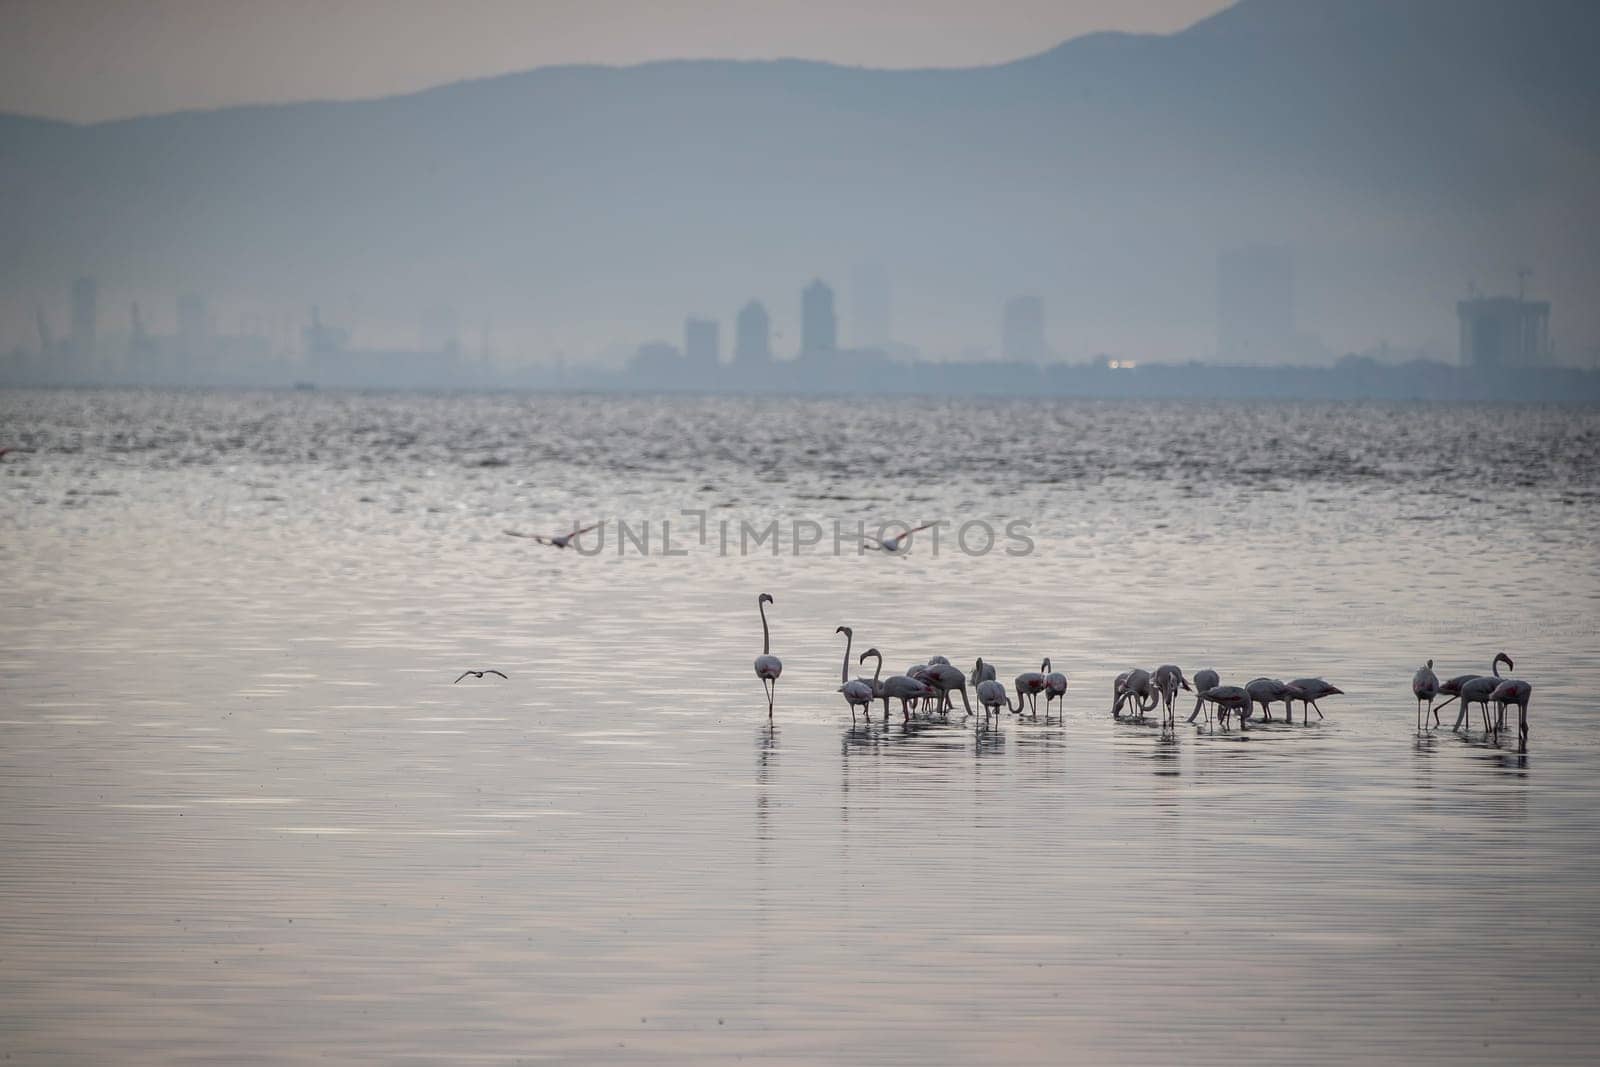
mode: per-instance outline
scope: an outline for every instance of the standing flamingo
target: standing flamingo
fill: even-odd
[[[850,707],[853,721],[855,720],[855,710],[859,706],[870,715],[870,705],[875,696],[873,684],[864,679],[850,679],[848,672],[851,645],[853,641],[853,630],[847,626],[839,626],[835,632],[845,634],[847,641],[841,672],[841,691]]]
[[[941,695],[941,706],[948,705],[951,691],[959,690],[966,715],[970,716],[972,711],[966,688],[966,677],[959,669],[947,662],[943,663],[931,663],[924,671],[922,677],[927,684]]]
[[[1240,725],[1244,726],[1246,716],[1252,705],[1252,699],[1247,690],[1238,686],[1218,685],[1202,692],[1206,701],[1216,706],[1225,727],[1227,726],[1230,712],[1237,711],[1240,717]]]
[[[1058,701],[1058,714],[1064,714],[1064,699],[1068,686],[1068,679],[1064,673],[1052,670],[1050,658],[1046,657],[1040,669],[1045,673],[1046,699],[1046,718],[1048,722],[1050,711],[1050,702],[1054,700]]]
[[[1037,712],[1037,695],[1046,690],[1046,681],[1044,671],[1048,666],[1048,660],[1046,660],[1039,671],[1027,671],[1015,677],[1014,683],[1017,694],[1017,711],[1020,712],[1025,699],[1031,712],[1036,716]]]
[[[985,722],[992,715],[998,715],[999,710],[1021,711],[1020,705],[1016,707],[1010,706],[1007,692],[1003,684],[992,678],[987,678],[978,682],[975,690],[978,701],[985,711]]]
[[[1315,701],[1330,695],[1342,695],[1344,691],[1319,678],[1300,678],[1286,684],[1287,695],[1292,699],[1302,700],[1304,722],[1308,723],[1309,709],[1314,708],[1318,711],[1319,719],[1324,717]]]
[[[910,723],[910,706],[913,701],[919,701],[933,698],[936,694],[935,690],[926,682],[921,679],[907,675],[895,675],[883,680],[879,698],[883,700],[886,714],[889,700],[898,698],[902,705],[903,721]]]
[[[1519,712],[1519,745],[1525,748],[1528,734],[1527,710],[1532,688],[1531,684],[1519,679],[1513,678],[1502,680],[1489,697],[1497,703],[1497,730],[1504,727],[1505,710],[1508,705],[1517,705]]]
[[[782,664],[779,658],[770,654],[770,634],[764,608],[766,604],[775,602],[770,594],[764,592],[758,595],[758,609],[761,615],[763,630],[763,654],[756,658],[754,665],[755,674],[762,682],[764,690],[768,698],[769,712],[769,721],[772,717],[776,683],[782,672]]]
[[[1193,688],[1197,695],[1196,706],[1187,721],[1192,723],[1200,713],[1206,701],[1204,694],[1207,690],[1220,685],[1220,675],[1214,669],[1202,669],[1196,673],[1193,683]]]
[[[1440,688],[1439,681],[1433,670],[1433,660],[1429,659],[1425,665],[1415,672],[1412,682],[1412,689],[1417,702],[1417,729],[1419,733],[1424,729],[1426,713],[1434,713],[1435,725],[1439,725],[1437,713],[1433,711],[1433,703],[1439,694]],[[1422,710],[1424,700],[1427,705],[1427,711]]]
[[[1509,670],[1516,670],[1513,661],[1503,651],[1496,654],[1491,666],[1492,674],[1488,676],[1477,676],[1462,683],[1459,690],[1459,698],[1462,706],[1456,723],[1457,729],[1468,715],[1472,703],[1480,704],[1483,712],[1486,730],[1497,732],[1489,720],[1488,702],[1502,681],[1499,671],[1500,662],[1504,662]]]
[[[1260,677],[1246,683],[1244,687],[1252,699],[1251,711],[1257,702],[1261,705],[1265,722],[1272,720],[1270,705],[1275,701],[1282,701],[1285,705],[1285,718],[1292,723],[1292,709],[1289,703],[1290,698],[1287,686],[1279,680]]]
[[[1154,708],[1161,698],[1155,688],[1150,672],[1140,669],[1134,669],[1118,677],[1117,693],[1113,708],[1113,716],[1119,719],[1121,706],[1131,698],[1135,698],[1129,706],[1137,706],[1137,717],[1142,719],[1145,713]]]
[[[1174,702],[1176,694],[1180,687],[1184,690],[1191,690],[1190,683],[1184,678],[1182,670],[1175,665],[1167,664],[1158,667],[1154,673],[1153,680],[1164,705],[1164,720],[1168,725],[1174,722]]]

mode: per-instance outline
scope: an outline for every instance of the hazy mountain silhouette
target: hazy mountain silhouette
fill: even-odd
[[[1094,34],[1012,64],[967,70],[884,72],[805,62],[680,61],[627,68],[555,67],[374,101],[237,108],[84,126],[0,116],[0,299],[11,321],[78,272],[93,270],[105,290],[202,288],[216,295],[251,294],[289,306],[358,295],[371,314],[402,319],[421,301],[447,300],[506,324],[537,323],[589,347],[673,333],[688,310],[730,317],[742,300],[758,295],[791,320],[800,284],[818,272],[844,282],[850,263],[883,262],[894,280],[897,333],[931,347],[994,339],[999,299],[1020,290],[1044,295],[1059,348],[1110,346],[1199,355],[1211,344],[1216,252],[1252,240],[1296,248],[1300,322],[1338,344],[1453,337],[1452,304],[1469,280],[1509,289],[1516,265],[1533,266],[1537,289],[1555,300],[1558,344],[1600,339],[1592,236],[1600,219],[1600,7],[1585,0],[1248,0],[1173,37]]]

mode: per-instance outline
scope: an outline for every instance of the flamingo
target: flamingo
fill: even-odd
[[[847,641],[841,672],[841,691],[850,707],[853,722],[858,705],[870,714],[870,705],[875,696],[873,684],[864,679],[850,679],[848,675],[848,665],[850,661],[850,651],[853,638],[853,630],[847,626],[839,626],[835,632],[845,634]]]
[[[769,711],[769,722],[772,717],[776,683],[782,672],[782,664],[779,658],[770,654],[770,633],[764,609],[764,605],[775,602],[770,594],[764,592],[758,595],[758,609],[761,615],[763,630],[763,654],[756,658],[754,665],[755,675],[761,680],[768,699]]]
[[[985,721],[991,714],[998,715],[999,710],[1021,711],[1020,705],[1014,708],[1010,705],[1007,692],[1003,684],[992,678],[987,678],[978,682],[975,690],[978,701],[985,711]]]
[[[1041,670],[1045,672],[1046,698],[1046,718],[1049,718],[1051,700],[1059,700],[1058,713],[1064,714],[1064,699],[1068,686],[1068,680],[1065,674],[1051,669],[1051,662],[1048,657],[1042,662]]]
[[[1432,706],[1440,691],[1439,681],[1433,670],[1433,660],[1429,659],[1424,666],[1415,672],[1412,682],[1412,689],[1417,702],[1417,728],[1420,733],[1424,727],[1426,714],[1423,710],[1423,701],[1427,702],[1427,712],[1432,712],[1435,717],[1435,725],[1438,726],[1438,717]]]
[[[1447,698],[1432,709],[1435,715],[1453,700],[1459,700],[1462,685],[1479,676],[1475,674],[1464,674],[1444,681],[1439,684],[1439,693]],[[1459,714],[1453,729],[1458,729],[1461,724],[1461,717]]]
[[[1230,712],[1239,711],[1241,726],[1245,723],[1245,717],[1252,705],[1252,698],[1247,690],[1239,686],[1219,685],[1203,691],[1202,695],[1205,700],[1216,705],[1226,728]]]
[[[1135,669],[1118,678],[1121,685],[1113,707],[1113,716],[1119,718],[1121,705],[1131,697],[1137,698],[1138,717],[1143,718],[1144,714],[1155,707],[1161,697],[1154,686],[1150,672],[1140,669]]]
[[[1289,682],[1285,687],[1287,696],[1291,699],[1298,699],[1303,702],[1303,717],[1308,724],[1309,708],[1317,708],[1320,719],[1324,717],[1316,703],[1317,700],[1332,695],[1342,695],[1344,691],[1319,678],[1301,678]],[[1290,708],[1292,720],[1292,705]]]
[[[1020,712],[1025,699],[1033,715],[1037,714],[1037,695],[1046,690],[1046,680],[1043,671],[1048,665],[1048,659],[1041,666],[1041,671],[1027,671],[1015,677],[1014,683],[1017,694],[1017,711]]]
[[[912,534],[934,527],[937,523],[929,523],[908,530],[891,538],[863,538],[863,548],[884,552],[888,554],[901,554],[901,543],[908,541]],[[905,548],[909,551],[909,543]]]
[[[1176,694],[1180,687],[1185,690],[1191,690],[1190,683],[1184,678],[1182,670],[1174,665],[1168,664],[1157,667],[1152,678],[1163,702],[1165,721],[1169,724],[1175,721],[1173,707]]]
[[[1281,700],[1285,705],[1286,718],[1292,721],[1292,710],[1289,705],[1288,687],[1281,680],[1259,677],[1246,683],[1244,689],[1251,695],[1252,705],[1247,714],[1253,710],[1254,704],[1259,703],[1262,707],[1265,721],[1271,721],[1270,703]]]
[[[990,663],[986,663],[980,656],[976,662],[974,669],[970,677],[975,684],[988,680],[994,680],[998,677],[995,667]]]
[[[1505,708],[1513,703],[1519,709],[1519,744],[1525,748],[1528,734],[1527,710],[1532,688],[1531,684],[1519,679],[1512,678],[1501,681],[1489,697],[1497,703],[1497,731],[1504,726]]]
[[[880,699],[884,701],[886,715],[889,699],[897,699],[901,701],[904,722],[910,722],[910,705],[913,700],[929,699],[935,696],[935,690],[926,682],[918,678],[907,675],[893,675],[882,682]]]
[[[574,530],[568,534],[551,536],[524,533],[508,529],[502,532],[509,536],[535,540],[538,543],[559,549],[565,549],[571,547],[576,547],[576,540],[584,533],[597,529],[602,526],[603,522],[580,528],[575,524]]]
[[[971,708],[966,689],[966,677],[959,669],[948,663],[931,663],[923,673],[924,682],[941,695],[941,705],[948,702],[951,691],[959,690],[966,714],[971,715]]]
[[[874,676],[870,681],[874,695],[874,699],[883,699],[885,715],[887,715],[888,705],[887,700],[883,695],[883,683],[881,679],[882,663],[882,654],[874,646],[862,653],[857,661],[863,664],[868,657],[874,657],[876,661]]]
[[[1456,723],[1457,729],[1468,715],[1470,704],[1479,703],[1483,710],[1486,730],[1497,731],[1490,723],[1488,717],[1488,702],[1501,683],[1502,678],[1499,674],[1499,665],[1503,661],[1509,670],[1516,670],[1513,661],[1503,651],[1496,654],[1491,666],[1492,674],[1488,676],[1476,676],[1465,681],[1460,685],[1459,696],[1462,707]]]
[[[1197,672],[1193,684],[1197,697],[1195,708],[1187,721],[1192,723],[1199,714],[1206,701],[1204,695],[1205,691],[1220,685],[1220,675],[1214,669],[1203,669]]]

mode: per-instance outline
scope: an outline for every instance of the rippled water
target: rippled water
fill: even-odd
[[[1600,682],[1600,414],[1523,408],[474,396],[0,392],[0,444],[24,448],[0,459],[0,1050],[23,1062],[822,1062],[1590,1062],[1600,1034],[1600,794],[1594,695]],[[997,661],[1005,679],[1048,656],[1072,678],[1063,720],[854,725],[837,692],[844,622],[899,670],[934,653]],[[1108,717],[1111,676],[1166,660],[1243,679],[1321,674],[1344,688],[1310,724],[1174,734]],[[1409,674],[1430,656],[1443,676],[1481,669],[1503,647],[1535,686],[1529,751],[1473,733],[1415,735]],[[1026,521],[1033,553],[833,554],[831,523]],[[580,556],[505,537],[503,530],[554,531],[578,519],[657,523],[651,552]],[[800,554],[699,545],[683,512],[706,509],[716,524],[815,521],[830,534]],[[771,591],[774,650],[786,663],[771,730],[756,677],[759,590]],[[469,666],[510,675],[451,684]],[[660,554],[663,518],[683,555]]]

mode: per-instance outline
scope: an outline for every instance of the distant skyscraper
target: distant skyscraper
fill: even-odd
[[[851,274],[850,309],[852,333],[851,340],[853,345],[886,348],[892,341],[892,312],[891,289],[888,272],[880,263],[859,265]]]
[[[735,360],[739,363],[766,363],[771,361],[770,332],[770,320],[767,311],[759,301],[752,300],[738,312],[736,328]]]
[[[1298,344],[1295,334],[1293,260],[1290,250],[1281,246],[1257,245],[1229,250],[1219,255],[1217,273],[1217,345],[1219,358],[1252,362],[1282,362],[1290,359]]]
[[[805,288],[802,295],[802,353],[837,351],[837,320],[834,307],[834,295],[832,289],[817,278]]]
[[[1458,302],[1457,308],[1460,330],[1460,360],[1462,365],[1483,368],[1511,368],[1537,366],[1553,362],[1548,328],[1552,304],[1545,301],[1530,301],[1520,295],[1516,297],[1481,297]]]
[[[691,316],[686,320],[684,354],[689,364],[694,367],[716,367],[720,362],[720,333],[719,324],[715,321]]]
[[[1046,341],[1043,303],[1038,296],[1028,295],[1010,299],[1004,306],[1002,328],[1002,351],[1005,359],[1018,361],[1043,362],[1049,357],[1049,349]]]
[[[76,354],[85,357],[93,355],[97,347],[97,285],[92,277],[80,277],[74,283],[71,290],[71,325],[70,338],[72,347]]]

